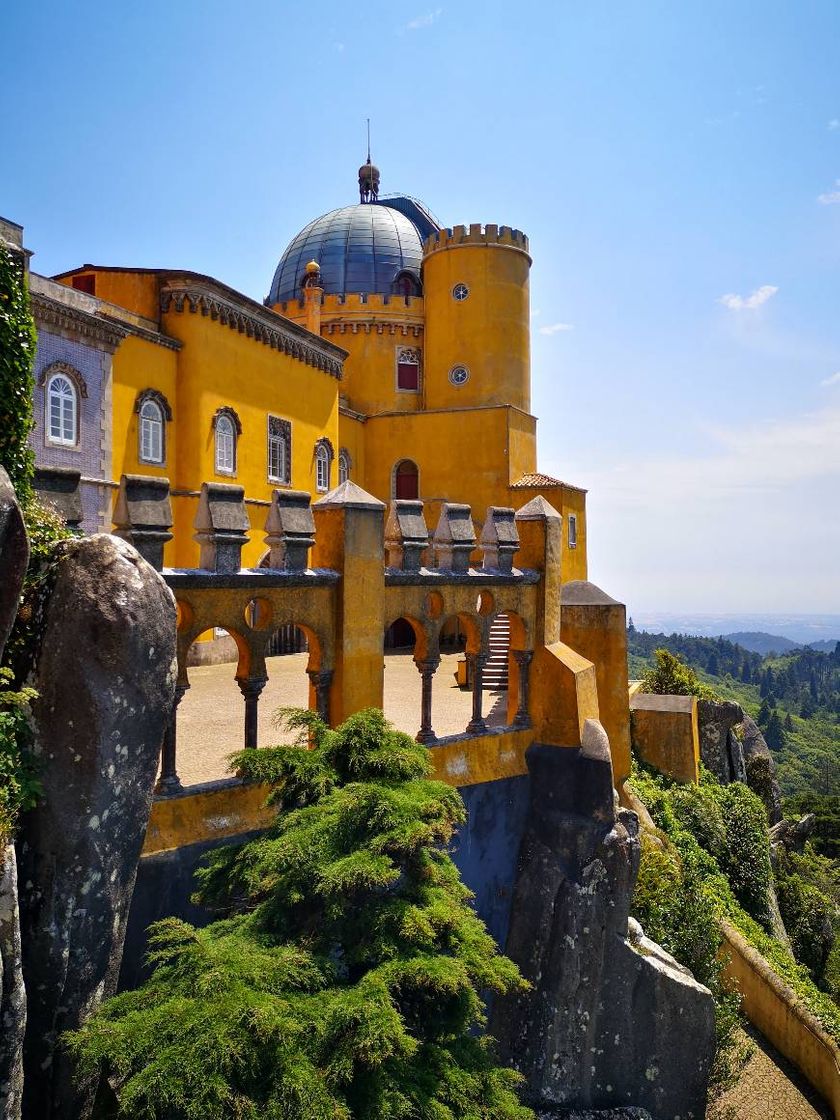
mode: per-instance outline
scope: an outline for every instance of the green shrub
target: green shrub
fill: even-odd
[[[35,764],[29,749],[31,734],[29,719],[29,705],[36,695],[33,689],[14,690],[9,687],[12,675],[9,669],[0,667],[0,848],[12,839],[17,814],[29,808],[35,803],[39,789]]]
[[[727,842],[719,862],[739,904],[766,929],[772,928],[769,907],[772,879],[766,809],[757,795],[744,784],[737,782],[721,787],[714,779],[706,778],[714,783],[714,795],[720,806],[724,824]]]
[[[715,919],[726,918],[771,965],[781,978],[787,982],[835,1041],[840,1043],[840,1010],[830,997],[817,987],[807,969],[801,964],[744,909],[737,898],[717,859],[699,844],[694,834],[683,825],[673,803],[689,798],[703,787],[678,786],[661,775],[633,763],[632,787],[648,809],[655,823],[672,845],[682,865],[695,870],[703,884],[704,896]],[[767,840],[766,817],[762,817],[764,836],[759,843],[758,815],[754,804],[745,796],[746,788],[735,783],[728,787],[719,787],[721,809],[729,831],[734,829],[735,843],[731,839],[727,859],[730,872],[740,851],[742,859],[758,858],[763,863],[763,853]],[[738,885],[744,895],[757,901],[761,894],[766,874],[763,868],[756,877],[743,873]],[[678,922],[684,904],[676,901],[665,910]],[[703,775],[706,790],[714,788],[715,778]],[[673,932],[674,944],[681,935],[679,929]],[[672,891],[677,892],[680,884],[671,884]],[[833,966],[831,955],[825,972]]]
[[[715,1098],[734,1084],[743,1063],[737,1040],[739,999],[722,988],[721,975],[723,966],[720,954],[722,939],[718,924],[720,905],[716,891],[727,889],[718,872],[716,883],[712,864],[707,855],[680,827],[676,831],[686,839],[681,849],[645,832],[641,836],[642,852],[639,873],[632,903],[632,914],[642,925],[647,935],[692,971],[695,978],[709,988],[715,1001],[716,1055],[710,1081],[710,1094]],[[634,776],[634,785],[640,793],[639,784]]]
[[[705,699],[715,699],[716,695],[712,689],[701,682],[694,671],[677,655],[664,648],[654,650],[655,665],[645,673],[642,679],[642,691],[657,694],[693,695]]]
[[[85,1071],[94,1075],[105,1062],[124,1116],[163,1120],[211,1117],[215,1120],[415,1120],[529,1120],[533,1115],[516,1100],[517,1073],[495,1065],[489,1040],[480,1033],[485,1021],[482,991],[512,991],[525,985],[512,962],[502,956],[470,905],[471,898],[446,850],[455,830],[466,818],[457,790],[429,779],[429,750],[387,725],[381,712],[368,709],[330,732],[311,711],[296,714],[291,721],[315,744],[310,751],[294,746],[247,751],[235,757],[246,779],[269,782],[278,815],[272,829],[254,841],[215,852],[201,876],[200,896],[230,916],[199,931],[172,918],[153,927],[152,978],[141,988],[112,999],[69,1040]]]

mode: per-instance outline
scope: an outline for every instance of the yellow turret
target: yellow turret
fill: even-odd
[[[423,279],[426,319],[424,355],[425,369],[425,404],[427,408],[461,408],[492,404],[511,405],[525,412],[530,412],[529,268],[528,239],[519,231],[504,226],[472,224],[438,232],[424,243]]]

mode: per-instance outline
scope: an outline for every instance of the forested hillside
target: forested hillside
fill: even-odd
[[[680,655],[721,698],[735,700],[757,721],[775,758],[779,781],[785,798],[796,798],[800,812],[813,809],[836,820],[840,804],[840,643],[829,653],[807,647],[774,657],[763,657],[725,639],[676,634],[666,635],[636,631],[631,620],[628,630],[629,671],[631,679],[640,677],[653,663],[653,651],[662,647]]]

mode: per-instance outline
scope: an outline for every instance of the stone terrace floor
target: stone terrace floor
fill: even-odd
[[[244,702],[234,678],[235,666],[232,662],[214,665],[192,667],[188,671],[190,686],[178,708],[177,751],[178,772],[184,786],[215,780],[227,776],[226,756],[242,747],[244,730]],[[260,697],[258,746],[268,746],[283,740],[271,722],[276,709],[284,706],[306,707],[308,703],[307,653],[269,658],[267,664],[269,679]],[[392,653],[385,656],[385,712],[395,727],[414,736],[419,729],[421,678],[410,653]],[[463,654],[443,654],[433,682],[433,723],[436,734],[442,736],[462,733],[471,717],[472,694],[457,688],[454,677],[456,664]],[[505,721],[506,693],[484,692],[483,712],[489,726],[501,726]]]
[[[744,1040],[752,1043],[754,1049],[736,1084],[708,1111],[708,1120],[833,1120],[833,1113],[825,1101],[820,1098],[790,1063],[751,1027],[747,1026],[744,1032]]]

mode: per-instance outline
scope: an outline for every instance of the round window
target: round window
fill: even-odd
[[[450,382],[456,386],[461,386],[469,379],[469,371],[465,366],[459,365],[454,367],[450,370],[449,377]]]
[[[463,283],[458,283],[453,287],[452,292],[453,298],[457,301],[463,301],[469,296],[469,289],[467,285]]]

